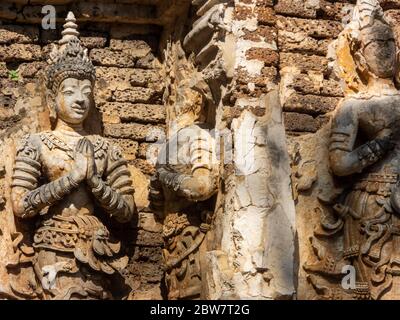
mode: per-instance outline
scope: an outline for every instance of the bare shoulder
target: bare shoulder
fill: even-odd
[[[40,157],[40,152],[42,145],[42,141],[40,137],[40,134],[36,133],[32,133],[34,134],[28,134],[24,136],[20,139],[16,141],[16,152],[17,158],[19,157],[22,159],[26,159],[22,161],[24,161],[28,158],[32,160],[39,161]]]
[[[342,125],[346,126],[352,123],[357,120],[358,109],[360,109],[356,107],[359,106],[359,102],[357,99],[351,98],[346,98],[341,101],[337,108],[333,118],[333,125]]]
[[[42,142],[42,135],[46,133],[44,132],[42,133],[32,133],[24,135],[23,137],[18,140],[17,141],[17,145],[20,147],[25,147],[27,146],[39,148],[41,146]]]

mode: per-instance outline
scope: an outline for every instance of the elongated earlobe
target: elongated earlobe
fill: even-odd
[[[46,93],[46,103],[49,110],[49,115],[51,123],[54,124],[57,118],[56,108],[55,103],[55,97],[53,92],[49,90],[47,90]]]

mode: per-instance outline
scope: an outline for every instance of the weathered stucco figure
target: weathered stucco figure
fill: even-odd
[[[204,246],[206,233],[210,227],[213,210],[212,200],[208,201],[217,191],[217,164],[215,156],[215,142],[206,125],[202,123],[201,116],[204,112],[203,108],[204,100],[200,90],[193,87],[180,96],[175,107],[177,129],[161,149],[157,165],[157,173],[152,182],[151,196],[155,205],[161,207],[164,215],[163,234],[165,245],[163,252],[166,269],[166,284],[168,291],[168,299],[199,299],[204,293]]]
[[[46,74],[47,98],[51,115],[55,124],[55,130],[29,135],[21,141],[16,153],[12,186],[12,204],[15,216],[24,221],[31,232],[16,249],[15,261],[10,264],[10,269],[32,263],[36,280],[21,271],[20,275],[29,285],[20,284],[20,289],[16,285],[12,288],[19,294],[44,299],[98,299],[115,298],[110,290],[110,277],[126,266],[128,258],[121,255],[121,243],[113,241],[112,236],[100,217],[109,216],[122,223],[129,221],[135,209],[130,174],[119,149],[100,136],[87,134],[82,126],[93,104],[93,91],[95,79],[95,69],[79,39],[74,16],[70,11],[67,18],[59,48],[53,50]]]
[[[329,150],[330,169],[337,178],[337,182],[346,188],[333,206],[337,218],[337,222],[322,220],[322,234],[334,236],[341,230],[343,245],[340,257],[335,257],[318,249],[321,260],[318,264],[305,266],[307,270],[339,279],[339,283],[343,276],[342,266],[354,265],[356,278],[355,287],[349,289],[351,299],[400,299],[400,186],[399,182],[400,164],[400,142],[399,138],[400,104],[400,94],[394,84],[396,60],[396,49],[393,31],[383,16],[383,11],[377,0],[359,0],[354,12],[353,20],[340,35],[336,45],[336,55],[340,75],[347,86],[346,95],[339,106],[332,122]]]

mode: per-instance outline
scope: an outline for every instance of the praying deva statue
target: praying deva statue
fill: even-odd
[[[153,178],[151,186],[151,195],[153,206],[161,208],[164,220],[163,229],[163,236],[165,244],[163,253],[166,270],[165,280],[168,293],[168,299],[172,300],[181,299],[195,299],[204,298],[205,268],[206,233],[209,230],[214,208],[213,196],[217,193],[217,173],[218,167],[215,155],[215,141],[208,128],[201,117],[204,113],[204,87],[208,86],[201,81],[197,84],[190,86],[181,92],[174,107],[176,118],[177,129],[163,146],[160,151],[157,166],[157,174]]]
[[[334,206],[337,222],[323,225],[332,234],[342,231],[343,251],[340,259],[327,255],[317,265],[309,265],[306,269],[329,276],[343,277],[342,268],[347,264],[355,267],[355,288],[351,289],[353,299],[400,299],[400,293],[400,142],[399,137],[400,125],[400,93],[395,87],[396,59],[396,48],[393,30],[383,16],[383,11],[377,0],[358,0],[352,20],[339,37],[336,52],[340,75],[347,86],[345,97],[338,107],[332,122],[329,150],[330,168],[334,175],[342,178],[347,187]]]
[[[74,15],[71,11],[67,17],[58,50],[54,49],[50,56],[49,65],[46,71],[47,101],[49,105],[51,116],[56,117],[54,130],[26,136],[21,142],[16,154],[12,184],[12,205],[15,216],[21,219],[28,219],[34,223],[37,219],[37,227],[32,228],[33,236],[32,244],[34,252],[30,259],[33,265],[34,273],[39,284],[37,290],[41,299],[104,299],[115,298],[109,289],[112,276],[116,276],[127,265],[127,258],[120,253],[121,243],[112,240],[110,232],[99,218],[101,212],[121,223],[129,222],[135,210],[130,172],[120,150],[99,135],[88,135],[83,128],[83,124],[93,103],[93,91],[95,80],[95,69],[79,39]],[[24,253],[28,251],[25,246],[19,263],[23,263]]]

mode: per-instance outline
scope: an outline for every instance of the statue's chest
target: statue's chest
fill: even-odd
[[[359,125],[363,132],[373,136],[380,131],[384,129],[399,130],[398,124],[400,120],[400,97],[389,97],[391,98],[371,100],[367,102],[362,106],[360,106],[359,113]]]
[[[57,139],[53,136],[43,135],[42,140],[41,156],[42,170],[46,177],[51,181],[67,174],[73,170],[75,161],[74,158],[74,152],[75,144],[73,143],[67,144]],[[98,146],[98,144],[95,144],[95,161],[98,174],[103,175],[106,168],[106,158],[107,153],[105,149]]]
[[[67,174],[73,169],[74,163],[74,159],[69,156],[66,152],[62,150],[55,149],[53,150],[43,150],[41,155],[42,159],[42,169],[46,177],[51,181]],[[95,161],[98,174],[103,175],[106,168],[105,158],[97,158],[96,156]]]

